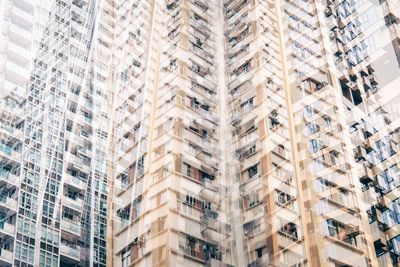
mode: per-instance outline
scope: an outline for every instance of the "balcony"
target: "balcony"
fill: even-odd
[[[86,161],[81,158],[78,157],[72,154],[70,154],[70,160],[74,167],[86,173],[89,173],[90,171],[90,169]]]
[[[283,248],[287,248],[295,243],[299,241],[297,237],[290,234],[286,233],[280,231],[278,236],[278,240],[279,246]]]
[[[61,257],[65,257],[65,260],[61,260],[64,262],[64,261],[68,263],[72,264],[75,262],[79,262],[80,260],[80,253],[81,255],[80,247],[75,245],[76,246],[70,246],[64,243],[61,243],[60,246],[60,253]]]
[[[26,0],[15,0],[13,1],[15,5],[26,10],[33,10],[34,8],[34,3],[32,1]]]
[[[204,138],[196,133],[190,130],[184,130],[183,135],[183,139],[189,140],[197,145],[202,147],[204,151],[214,151],[214,148],[210,141],[209,141],[207,137]]]
[[[215,158],[208,156],[207,156],[203,153],[198,153],[195,157],[201,161],[201,162],[214,169],[218,169],[218,162]]]
[[[6,222],[0,222],[0,232],[4,235],[6,235],[14,237],[15,231],[15,226]]]
[[[114,227],[115,233],[119,233],[129,225],[130,221],[129,219],[123,219],[117,216],[115,220],[114,221]]]
[[[372,170],[364,164],[363,164],[361,169],[360,172],[360,178],[359,178],[361,183],[365,186],[373,182],[374,176]]]
[[[20,62],[24,64],[30,63],[29,62],[31,56],[29,50],[25,48],[13,43],[9,43],[7,49],[7,57],[11,58],[14,61]]]
[[[84,190],[85,188],[85,183],[81,180],[78,178],[71,175],[67,174],[65,178],[64,179],[64,183],[65,183],[72,186],[73,187],[80,190]]]
[[[34,19],[32,14],[25,11],[21,9],[16,6],[13,6],[11,11],[12,15],[12,19],[14,23],[18,24],[26,28],[30,28],[32,26]]]
[[[0,208],[7,209],[5,210],[10,210],[16,212],[17,208],[17,201],[15,199],[2,195],[0,195]]]
[[[270,255],[268,254],[264,254],[262,257],[258,258],[246,266],[249,267],[261,267],[271,265],[270,263],[269,265],[270,259]]]
[[[18,176],[6,171],[0,171],[0,181],[7,183],[11,185],[17,186],[19,180],[19,176]]]
[[[63,201],[63,205],[74,210],[81,212],[83,205],[83,201],[80,199],[79,198],[73,199],[66,196],[64,196]]]
[[[9,36],[10,36],[12,40],[16,42],[22,46],[26,46],[30,44],[30,42],[32,34],[31,32],[20,27],[16,25],[10,25],[9,32]]]
[[[204,183],[204,186],[199,193],[200,196],[206,199],[216,203],[225,196],[225,194],[224,190],[220,190],[220,188],[216,182],[212,180],[206,179]]]
[[[11,126],[4,123],[3,122],[0,126],[0,131],[16,139],[21,140],[23,135],[22,131],[19,129]],[[16,110],[17,112],[19,111],[17,110]]]
[[[179,245],[179,251],[187,256],[195,259],[203,263],[208,262],[212,259],[219,261],[221,260],[221,253],[215,247],[208,243],[204,242],[204,241],[188,235],[187,237],[186,235],[186,240],[181,239]]]
[[[213,258],[208,259],[205,263],[205,266],[216,267],[234,267],[233,265],[229,264]]]
[[[83,34],[87,32],[87,29],[85,25],[72,20],[71,22],[71,26],[75,29],[76,29],[76,31]]]
[[[61,226],[62,230],[66,231],[76,236],[80,237],[81,235],[81,227],[79,224],[79,222],[68,221],[68,220],[63,219],[61,223]]]
[[[79,16],[85,17],[86,14],[85,11],[81,8],[74,4],[72,5],[71,6],[71,11],[76,12],[74,13],[81,15]]]
[[[18,100],[16,101],[22,102],[23,100],[26,96],[26,89],[23,87],[19,86],[12,82],[5,80],[2,85],[4,91],[8,93],[12,96]],[[13,107],[12,109],[9,107],[7,107],[7,110],[10,111],[12,110],[12,113],[14,113],[14,115],[21,117],[23,116],[23,110],[19,108]]]
[[[0,266],[11,266],[11,265],[13,261],[13,255],[12,251],[7,250],[3,248],[0,248]]]
[[[17,162],[19,162],[21,155],[22,154],[18,151],[13,150],[13,148],[7,145],[0,145],[0,154],[3,156],[13,160]]]
[[[203,20],[196,20],[195,18],[191,18],[189,22],[190,22],[191,26],[192,26],[197,29],[201,31],[206,33],[210,33],[211,31],[210,26],[209,28],[209,23]]]
[[[23,66],[14,63],[14,62],[7,60],[5,63],[5,73],[8,78],[10,78],[10,80],[16,81],[21,85],[25,83],[28,79],[29,75],[29,70],[25,67],[21,67]]]

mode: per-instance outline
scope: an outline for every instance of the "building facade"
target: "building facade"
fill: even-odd
[[[116,216],[113,253],[115,266],[312,266],[396,266],[398,262],[398,175],[396,152],[396,81],[398,77],[398,3],[390,1],[224,1],[152,1],[149,18],[150,32],[141,40],[150,46],[141,63],[147,72],[135,80],[145,84],[137,86],[153,97],[136,106],[132,103],[129,115],[136,123],[129,123],[130,133],[120,140],[124,144],[132,141],[129,163],[123,163],[124,168],[116,173],[114,207]],[[149,122],[144,136],[133,125]],[[143,171],[129,171],[140,162]],[[375,124],[380,121],[378,129],[363,129]]]
[[[4,1],[0,2],[2,18],[1,60],[2,128],[1,138],[2,148],[1,165],[2,180],[1,185],[1,247],[0,266],[106,266],[107,226],[110,193],[108,189],[109,169],[106,158],[109,153],[113,92],[108,78],[112,76],[112,49],[114,30],[114,7],[112,2],[85,1]]]
[[[240,267],[285,266],[400,266],[400,168],[399,164],[400,116],[400,5],[397,0],[219,0],[58,0],[50,1],[2,0],[0,4],[0,113],[0,266],[235,266]]]

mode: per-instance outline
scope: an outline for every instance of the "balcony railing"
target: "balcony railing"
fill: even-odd
[[[22,61],[26,63],[28,63],[28,62],[30,58],[30,51],[29,51],[21,46],[13,43],[9,43],[7,49],[7,55],[13,59],[21,60]]]
[[[14,199],[7,196],[1,195],[0,196],[0,205],[1,205],[11,210],[12,210],[16,211],[17,207],[17,201]]]
[[[15,226],[6,222],[2,221],[4,222],[0,222],[0,231],[4,233],[5,233],[10,236],[14,236],[15,232]]]
[[[28,79],[29,75],[29,71],[26,67],[22,67],[22,66],[15,63],[9,60],[5,62],[5,71],[6,75],[9,75],[14,78],[17,78],[20,82],[24,82]]]
[[[12,39],[22,45],[26,45],[29,44],[31,37],[32,33],[14,24],[12,24],[9,29],[10,33],[9,34]]]
[[[62,228],[63,229],[69,232],[75,234],[73,235],[81,236],[81,225],[80,227],[79,222],[74,222],[63,219],[61,224]]]
[[[15,6],[13,6],[12,11],[12,15],[14,20],[19,24],[23,24],[23,26],[27,27],[27,28],[31,26],[34,20],[33,19],[33,15]]]
[[[0,248],[0,261],[7,262],[11,264],[13,259],[13,255],[12,251],[7,250],[3,248]]]
[[[247,267],[259,267],[268,266],[269,260],[270,260],[270,256],[268,254],[264,254],[262,257],[258,258],[250,263],[250,264],[247,265]]]
[[[69,197],[64,197],[63,200],[63,204],[66,206],[78,211],[80,211],[82,210],[83,202],[80,198],[73,199]]]
[[[7,181],[5,182],[9,183],[13,185],[15,185],[17,184],[19,180],[19,176],[18,176],[6,171],[0,171],[0,180]]]
[[[71,175],[67,174],[64,180],[64,182],[70,185],[74,186],[74,187],[79,189],[82,190],[84,189],[84,182],[78,178]]]
[[[60,253],[76,261],[79,261],[80,259],[80,247],[78,246],[74,246],[76,247],[69,246],[65,244],[61,243],[60,248]]]

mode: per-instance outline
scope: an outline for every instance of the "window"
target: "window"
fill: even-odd
[[[201,205],[202,209],[206,209],[211,210],[211,202],[207,201],[203,201],[202,203],[201,201]]]
[[[400,186],[400,168],[399,168],[396,163],[395,165],[392,165],[386,172],[388,177],[387,180],[386,179],[389,189],[389,190],[393,190],[395,188]]]
[[[195,206],[196,199],[191,195],[187,194],[185,199],[185,203],[191,206]]]
[[[344,190],[338,189],[337,196],[337,198],[336,201],[345,206],[347,205],[347,194]]]
[[[390,242],[387,242],[391,245],[392,251],[393,254],[397,255],[397,259],[400,255],[400,235],[399,235],[395,237],[388,241]]]
[[[250,63],[251,62],[248,62],[244,64],[243,67],[243,72],[248,72],[249,71],[251,66]]]
[[[241,104],[240,106],[243,112],[249,111],[250,110],[254,107],[254,103],[253,98],[251,98]]]
[[[355,237],[359,232],[357,227],[349,225],[346,225],[332,219],[328,219],[326,222],[328,233],[328,235],[339,240],[344,242],[348,244],[356,246],[357,244]]]
[[[389,208],[391,215],[392,221],[393,219],[394,224],[399,224],[400,222],[400,199],[398,198],[389,204]]]
[[[272,129],[279,125],[280,123],[278,119],[277,120],[278,112],[275,110],[273,110],[270,115],[269,117],[270,123],[270,129]]]
[[[331,219],[327,220],[327,222],[328,232],[329,236],[333,237],[337,237],[338,235],[338,229],[337,222]]]
[[[257,258],[261,258],[266,252],[267,251],[266,246],[265,246],[255,249],[256,254]]]
[[[131,249],[127,248],[129,249],[124,250],[126,251],[121,254],[122,267],[126,267],[130,266],[131,260]]]
[[[252,146],[248,149],[248,150],[243,153],[242,157],[243,159],[251,156],[256,153],[256,146],[254,145]]]
[[[330,117],[326,116],[328,115],[323,115],[325,116],[322,116],[323,122],[323,127],[326,128],[330,126],[331,125],[331,121]]]
[[[198,65],[194,63],[193,62],[192,69],[192,70],[198,73],[200,73],[201,67]]]
[[[294,204],[293,203],[294,198],[292,196],[278,190],[277,193],[277,202],[279,206],[288,205]]]
[[[250,156],[254,154],[255,152],[256,154],[256,146],[255,145],[251,147],[250,147],[248,151],[248,155]]]
[[[175,59],[171,60],[170,61],[169,67],[171,71],[172,70],[176,68],[177,66],[176,62],[178,61]]]
[[[309,141],[309,151],[312,153],[314,153],[321,149],[319,141],[315,139],[313,139]]]
[[[317,192],[323,192],[331,188],[331,187],[328,181],[322,178],[318,178],[315,182],[316,182],[315,184],[315,188]]]
[[[306,105],[308,106],[305,106],[303,110],[303,114],[304,118],[309,118],[313,116],[314,114],[314,110],[310,105]]]
[[[141,156],[137,162],[137,177],[139,177],[143,175],[144,169],[144,156]]]
[[[194,145],[189,143],[188,146],[189,146],[189,150],[190,154],[195,155],[197,154],[197,147]]]
[[[377,258],[378,257],[379,257],[386,253],[387,251],[386,245],[384,241],[383,243],[381,239],[377,239],[379,240],[374,241],[374,246]]]
[[[184,172],[183,172],[186,176],[193,177],[193,171],[192,166],[188,165],[189,164],[184,163]],[[186,168],[186,172],[185,170]]]
[[[280,232],[283,233],[292,239],[297,240],[298,238],[297,225],[291,222],[289,222],[280,228]]]
[[[200,107],[201,103],[194,97],[193,98],[189,97],[190,104],[189,104],[191,108],[196,109],[198,109]]]
[[[156,128],[157,137],[161,136],[163,134],[167,131],[169,130],[170,126],[170,120],[168,120]]]
[[[319,126],[314,123],[310,122],[311,123],[307,123],[306,126],[306,135],[310,135],[315,133],[319,131]]]
[[[132,208],[132,220],[134,220],[139,217],[139,215],[141,211],[141,197],[138,198],[133,201]]]
[[[335,151],[331,151],[329,152],[330,160],[331,164],[337,165],[339,163],[339,159],[338,158],[339,154],[338,152],[334,150]]]
[[[257,191],[258,192],[254,192],[250,194],[249,195],[249,206],[248,204],[249,208],[250,208],[254,206],[255,206],[260,203],[259,196],[259,192]]]
[[[130,205],[122,209],[120,209],[117,211],[117,215],[120,219],[123,224],[125,224],[129,221],[130,217]]]
[[[214,180],[215,178],[214,176],[210,174],[203,171],[198,170],[199,175],[201,179],[203,182],[207,179],[208,180]]]
[[[258,164],[254,165],[249,168],[248,169],[248,174],[249,178],[251,178],[257,174],[258,172]]]
[[[379,140],[375,143],[376,147],[376,155],[380,161],[383,161],[394,154],[395,152],[392,145],[391,140],[388,136],[387,136],[380,140]]]
[[[173,10],[175,6],[174,7],[174,3],[170,4],[168,4],[167,3],[166,8],[168,11],[172,11]]]
[[[280,156],[285,157],[286,155],[284,146],[282,144],[278,144],[280,145],[277,145],[277,152]]]

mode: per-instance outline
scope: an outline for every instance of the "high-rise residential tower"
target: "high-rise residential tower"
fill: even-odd
[[[2,102],[1,143],[2,151],[0,164],[1,174],[1,209],[0,266],[106,266],[106,248],[108,211],[110,194],[108,190],[109,172],[107,161],[111,128],[113,93],[109,77],[112,77],[112,48],[114,34],[113,3],[104,1],[18,1],[1,1],[2,26],[1,47],[1,88]]]
[[[0,266],[228,266],[243,267],[280,266],[284,267],[317,266],[340,267],[399,266],[400,262],[400,143],[400,5],[397,0],[57,0],[52,1],[0,0]]]
[[[0,265],[5,266],[11,266],[13,262],[13,253],[16,242],[16,220],[18,208],[18,190],[20,186],[19,179],[21,174],[22,158],[24,121],[25,119],[23,105],[26,100],[26,84],[29,79],[29,67],[32,60],[31,55],[33,44],[34,7],[31,3],[23,1],[2,1],[0,4],[0,24],[1,40],[0,44],[1,48],[0,57],[0,88],[1,108],[0,137],[1,143],[0,148],[1,209],[0,213],[1,221],[1,238]]]
[[[386,266],[398,264],[398,218],[399,178],[396,154],[397,136],[396,122],[398,90],[395,85],[399,77],[398,42],[399,4],[394,1],[234,1],[214,1],[183,0],[137,2],[129,12],[123,9],[121,18],[135,24],[125,29],[130,32],[125,46],[117,49],[128,51],[129,57],[139,52],[139,63],[122,54],[129,64],[115,73],[122,78],[116,82],[130,92],[117,95],[126,101],[114,107],[121,113],[115,126],[117,147],[114,187],[114,229],[113,262],[116,266]],[[147,44],[148,50],[141,52],[140,46]],[[133,6],[125,1],[121,6]],[[378,127],[375,131],[364,127]]]

